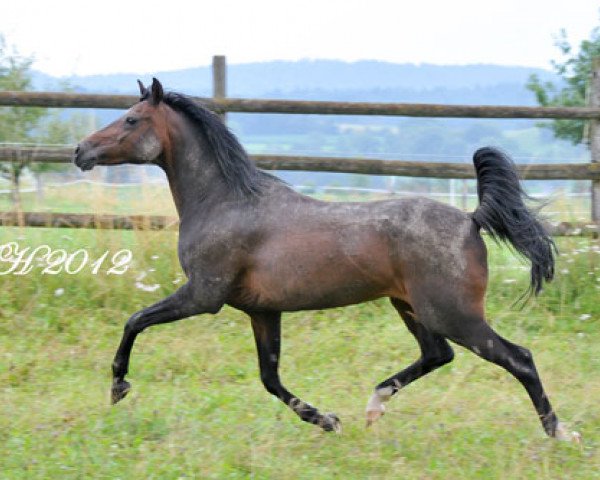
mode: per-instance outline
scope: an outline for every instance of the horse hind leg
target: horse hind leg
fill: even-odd
[[[424,318],[424,322],[432,322],[430,328],[434,329],[437,333],[470,350],[482,358],[503,368],[515,377],[523,386],[527,392],[539,417],[543,428],[547,435],[562,440],[572,440],[578,442],[581,436],[576,432],[568,432],[558,419],[545,392],[530,351],[505,339],[496,333],[485,320],[481,311],[481,305],[467,301],[461,302],[455,298],[455,293],[444,292],[438,290],[434,302],[428,302],[426,310],[430,312],[429,316]]]
[[[385,408],[383,403],[387,401],[403,387],[436,369],[452,361],[454,357],[454,353],[451,347],[444,337],[429,330],[416,319],[410,305],[398,299],[392,298],[392,303],[402,318],[407,327],[418,342],[421,352],[420,358],[403,370],[385,380],[376,386],[375,391],[368,402],[366,407],[367,427],[384,414]]]
[[[547,435],[561,440],[580,441],[580,435],[576,432],[569,432],[564,425],[558,419],[545,392],[531,353],[528,349],[510,342],[499,335],[486,323],[482,320],[471,333],[458,337],[455,341],[484,359],[502,367],[514,376],[523,386],[527,392],[539,417],[543,428]]]

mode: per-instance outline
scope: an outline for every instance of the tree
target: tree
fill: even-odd
[[[537,75],[532,75],[526,87],[534,93],[539,104],[543,106],[585,106],[587,102],[587,92],[592,70],[592,59],[600,55],[600,27],[596,27],[591,33],[590,38],[582,41],[576,53],[568,40],[565,30],[561,31],[555,43],[563,57],[563,61],[553,61],[552,66],[557,75],[563,80],[559,87],[552,82],[541,82]],[[569,140],[574,144],[582,143],[585,138],[585,127],[587,122],[583,120],[568,120],[558,119],[545,125],[552,129],[555,137]]]
[[[44,108],[20,107],[1,107],[0,112],[0,143],[37,144],[73,144],[80,138],[84,136],[89,125],[82,114],[71,115],[68,120],[64,120],[56,113]],[[0,90],[25,91],[32,89],[31,58],[22,57],[15,53],[9,53],[4,38],[0,34]],[[9,162],[0,163],[0,176],[11,182],[11,198],[15,208],[20,209],[20,184],[23,173],[28,169],[32,172],[36,180],[38,198],[43,196],[41,174],[50,171],[60,171],[67,166],[42,162],[32,163],[30,158],[20,156]],[[67,90],[69,86],[63,85],[63,90]]]
[[[39,108],[3,107],[0,110],[0,142],[7,143],[32,143],[37,128],[41,120],[47,113],[47,109]],[[30,68],[32,63],[32,59],[22,57],[15,53],[9,54],[4,38],[0,34],[0,90],[8,90],[23,91],[31,89],[31,77]],[[15,158],[10,162],[0,163],[0,175],[11,182],[11,198],[16,207],[20,207],[20,196],[19,189],[21,176],[29,162],[28,158]]]

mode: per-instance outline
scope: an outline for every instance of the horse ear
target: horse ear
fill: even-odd
[[[142,101],[148,98],[149,93],[148,90],[138,78],[137,82],[139,87],[140,93],[140,101]]]
[[[153,78],[153,81],[151,87],[152,103],[155,105],[159,104],[161,100],[162,101],[164,93],[163,92],[163,88],[160,82],[155,78]]]

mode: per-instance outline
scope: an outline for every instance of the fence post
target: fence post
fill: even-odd
[[[592,68],[589,95],[589,105],[592,107],[600,107],[600,57],[594,57],[592,60]],[[600,163],[600,119],[596,118],[590,120],[589,143],[592,163]],[[600,224],[600,180],[592,180],[591,195],[591,213],[592,221]]]
[[[213,80],[213,98],[217,99],[226,97],[226,57],[221,55],[213,56],[212,64]],[[223,121],[226,122],[226,112],[222,112],[220,116]]]

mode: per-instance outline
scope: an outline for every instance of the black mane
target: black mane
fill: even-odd
[[[260,194],[268,179],[276,178],[258,169],[248,155],[236,137],[226,126],[216,114],[196,103],[191,97],[175,92],[169,92],[164,95],[163,100],[170,107],[183,114],[196,125],[202,133],[213,152],[220,171],[227,185],[237,193],[245,196]]]

